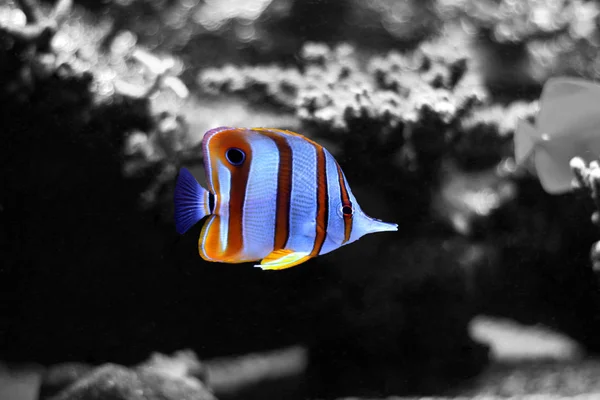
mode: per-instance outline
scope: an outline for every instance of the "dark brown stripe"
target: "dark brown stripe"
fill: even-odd
[[[348,191],[341,168],[337,162],[336,163],[338,174],[340,191],[341,195],[341,201],[342,207],[348,206],[349,207],[353,207],[349,197]],[[351,233],[352,229],[353,217],[352,215],[343,215],[344,223],[344,240],[342,244],[346,243],[350,238]]]
[[[316,223],[317,221],[315,242],[310,256],[314,257],[319,255],[325,240],[328,221],[328,208],[327,187],[326,164],[326,158],[324,150],[321,146],[316,145],[317,155],[317,183],[316,187],[317,209]]]
[[[244,241],[243,234],[243,222],[244,204],[247,191],[247,187],[252,157],[251,146],[245,142],[241,145],[236,146],[246,152],[246,161],[241,167],[228,166],[231,172],[230,194],[229,203],[229,221],[228,241],[226,251],[226,255],[236,260],[240,259]]]
[[[276,213],[276,223],[274,233],[274,250],[284,249],[289,239],[291,198],[292,184],[292,150],[284,134],[260,128],[259,132],[275,141],[279,154],[278,183],[277,190]]]
[[[284,249],[288,241],[289,236],[290,224],[291,193],[292,189],[292,150],[286,139],[282,137],[278,137],[275,141],[279,151],[279,155],[280,159],[279,163],[278,180],[277,205],[276,214],[276,225],[274,249]]]

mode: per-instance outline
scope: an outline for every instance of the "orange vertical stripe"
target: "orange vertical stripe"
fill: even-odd
[[[221,207],[225,206],[221,201],[222,194],[218,183],[217,172],[219,163],[224,166],[231,172],[230,188],[228,208],[229,214],[227,241],[224,252],[220,252],[220,231],[219,224],[215,223],[211,224],[203,247],[207,256],[216,261],[231,262],[231,263],[247,261],[243,259],[241,253],[243,249],[243,230],[242,225],[244,201],[252,157],[251,147],[246,139],[245,129],[235,128],[216,133],[209,142],[210,161],[213,174],[213,183],[215,190],[215,209],[213,213],[217,215],[221,214]],[[246,153],[246,161],[240,166],[233,166],[227,160],[225,155],[228,149],[233,147],[238,148]]]
[[[326,158],[324,150],[320,145],[316,145],[317,155],[317,177],[316,194],[317,200],[316,233],[315,242],[310,256],[313,257],[317,256],[320,252],[325,241],[328,218],[327,178],[326,173]]]

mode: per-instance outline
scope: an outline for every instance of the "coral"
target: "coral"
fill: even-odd
[[[468,64],[468,51],[455,37],[459,32],[451,31],[438,39],[424,44],[419,50],[405,54],[392,52],[385,56],[372,58],[364,68],[360,64],[360,53],[347,44],[333,48],[320,44],[307,44],[302,49],[299,69],[271,65],[258,67],[235,67],[230,65],[220,69],[207,69],[199,75],[199,85],[210,93],[225,93],[242,94],[253,101],[271,104],[283,110],[294,112],[304,123],[308,130],[342,148],[344,153],[373,161],[373,151],[383,163],[392,164],[391,159],[400,152],[409,157],[420,157],[427,153],[424,159],[411,167],[416,169],[441,156],[449,145],[450,131],[456,131],[460,120],[486,102],[486,94],[475,68]]]
[[[298,68],[273,65],[242,67],[228,66],[203,70],[198,79],[200,87],[212,94],[231,94],[241,96],[253,103],[268,105],[277,110],[295,114],[303,124],[301,132],[318,138],[334,154],[353,161],[343,166],[352,182],[363,180],[386,187],[391,196],[401,196],[404,213],[395,217],[409,223],[418,215],[425,215],[429,195],[426,188],[439,179],[443,159],[449,158],[462,169],[474,171],[492,168],[505,159],[512,157],[512,134],[519,118],[532,116],[537,106],[536,102],[520,101],[504,105],[491,102],[476,63],[472,63],[472,50],[467,44],[469,40],[461,29],[447,29],[438,38],[423,43],[417,50],[403,53],[393,51],[384,56],[375,56],[362,63],[362,53],[348,44],[331,48],[323,44],[307,43],[301,51]]]
[[[587,167],[584,160],[578,157],[576,157],[571,160],[570,165],[575,178],[574,184],[580,188],[584,188],[588,191],[596,206],[596,210],[592,215],[592,222],[596,225],[600,226],[600,164],[597,162],[591,162]]]
[[[0,21],[0,31],[8,36],[20,44],[31,45],[42,51],[48,50],[50,43],[54,36],[66,19],[71,10],[72,0],[59,0],[51,11],[46,17],[43,12],[38,2],[34,0],[17,0],[23,14],[12,12],[9,16],[8,21]],[[26,21],[21,20],[23,15]]]
[[[207,69],[199,75],[200,86],[212,93],[237,93],[293,111],[304,121],[323,126],[342,133],[350,131],[354,122],[362,116],[380,124],[382,129],[392,129],[405,122],[421,122],[428,110],[444,124],[449,125],[475,104],[485,99],[485,92],[473,71],[467,68],[467,54],[448,51],[441,55],[435,50],[448,44],[449,40],[443,39],[443,43],[433,42],[410,54],[391,53],[384,57],[375,57],[364,70],[359,65],[359,56],[350,45],[341,45],[332,49],[325,45],[310,43],[303,47],[299,69],[279,67],[275,65],[237,68],[229,65],[221,69]]]
[[[600,164],[595,161],[590,162],[589,166],[586,166],[585,161],[578,157],[576,157],[571,160],[570,165],[575,177],[574,184],[578,187],[586,190],[594,202],[596,210],[592,213],[591,220],[595,226],[600,227]],[[590,255],[593,269],[596,273],[600,272],[600,242],[597,242],[592,245]]]
[[[149,70],[154,76],[154,82],[148,88],[139,90],[136,86],[123,81],[117,81],[117,91],[124,95],[131,97],[142,98],[148,98],[164,88],[170,88],[175,94],[181,98],[187,98],[190,92],[182,81],[171,73],[175,65],[175,61],[171,58],[162,60],[142,50],[137,49],[132,53],[132,57]]]

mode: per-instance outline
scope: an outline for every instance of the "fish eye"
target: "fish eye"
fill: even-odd
[[[235,148],[230,148],[226,151],[225,155],[228,162],[235,166],[240,166],[245,160],[246,155],[245,154],[241,149]]]
[[[342,214],[347,217],[348,216],[352,216],[352,215],[354,211],[351,205],[347,204],[346,204],[342,206]]]

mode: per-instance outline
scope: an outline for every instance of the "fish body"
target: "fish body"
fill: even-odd
[[[369,217],[362,211],[338,163],[325,148],[299,134],[279,129],[219,127],[206,132],[202,142],[208,186],[205,190],[185,168],[181,169],[175,189],[175,219],[177,231],[182,234],[201,219],[208,215],[199,237],[199,253],[204,260],[228,263],[238,263],[262,260],[260,267],[264,269],[282,269],[291,267],[355,241],[368,233],[397,230],[397,225],[383,222]]]
[[[535,126],[524,120],[519,121],[514,137],[515,157],[517,164],[523,165],[531,163],[545,191],[552,194],[564,193],[571,190],[573,177],[569,164],[572,158],[577,156],[589,161],[600,158],[600,85],[583,79],[561,77],[550,79],[544,86],[539,102],[540,110],[536,118]]]

